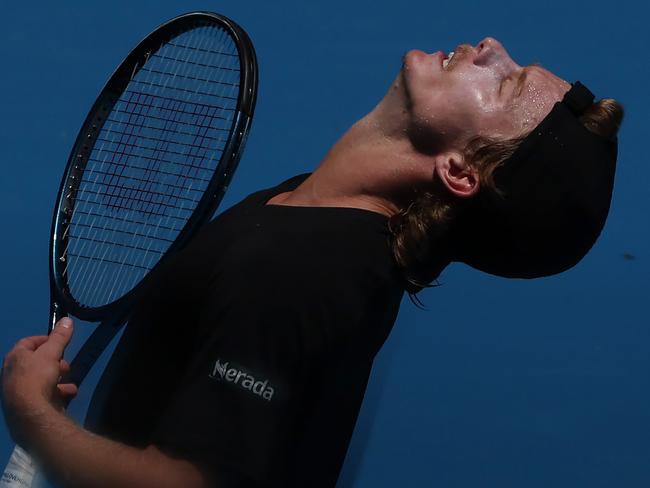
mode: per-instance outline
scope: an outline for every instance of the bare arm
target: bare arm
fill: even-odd
[[[144,449],[134,448],[91,433],[76,424],[62,413],[54,409],[48,409],[42,413],[41,427],[31,435],[32,452],[49,478],[65,487],[76,488],[122,488],[203,488],[207,486],[199,470],[189,462],[169,457],[152,445]]]
[[[5,357],[2,370],[2,405],[7,423],[13,438],[33,455],[39,465],[50,479],[67,488],[202,488],[208,486],[198,469],[189,462],[169,457],[151,445],[146,449],[134,448],[91,433],[73,422],[63,411],[64,398],[76,395],[77,387],[72,384],[58,384],[58,378],[69,371],[70,366],[62,359],[63,352],[72,335],[73,325],[71,319],[63,318],[49,336],[33,336],[21,339]]]

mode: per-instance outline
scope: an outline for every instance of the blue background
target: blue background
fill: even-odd
[[[575,268],[559,276],[531,281],[499,279],[454,263],[439,279],[444,285],[419,294],[429,311],[418,310],[405,298],[396,326],[378,357],[338,487],[408,486],[463,487],[647,487],[650,482],[650,331],[648,327],[649,210],[647,183],[650,171],[643,143],[647,144],[648,10],[641,2],[511,2],[505,1],[321,2],[269,1],[213,2],[113,0],[109,2],[3,2],[0,53],[3,71],[0,81],[0,160],[3,169],[0,197],[3,274],[0,291],[3,326],[0,348],[4,354],[22,336],[44,333],[48,318],[47,250],[51,211],[62,169],[84,116],[112,70],[138,41],[158,24],[186,10],[211,10],[230,16],[248,31],[257,49],[261,73],[259,97],[252,135],[222,210],[256,190],[273,185],[295,174],[312,170],[346,129],[375,106],[395,76],[405,50],[448,51],[463,41],[474,44],[489,34],[502,41],[518,64],[540,63],[568,81],[582,80],[598,97],[616,97],[627,109],[621,137],[614,198],[606,229],[590,254]],[[105,356],[84,386],[70,413],[80,420]],[[0,428],[0,459],[6,459],[13,445],[4,426]],[[91,329],[78,327],[73,351]]]

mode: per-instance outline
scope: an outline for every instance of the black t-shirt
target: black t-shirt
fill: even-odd
[[[185,249],[157,269],[155,278],[137,307],[97,387],[86,422],[88,429],[138,448],[153,444],[169,455],[193,462],[211,477],[216,488],[269,486],[298,487],[334,487],[350,442],[374,358],[390,332],[404,291],[390,251],[387,216],[357,208],[264,205],[273,196],[296,188],[309,174],[295,176],[275,187],[253,193],[208,224]]]

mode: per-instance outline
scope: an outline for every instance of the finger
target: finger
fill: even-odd
[[[64,375],[70,372],[70,365],[65,359],[61,359],[59,363],[60,374]]]
[[[72,397],[76,396],[78,392],[78,388],[75,384],[71,383],[67,383],[65,384],[59,384],[58,383],[57,388],[62,395],[66,397]]]
[[[32,351],[34,351],[48,340],[48,336],[44,335],[34,336],[26,337],[21,339],[16,343],[15,348],[26,349]]]
[[[44,344],[38,348],[38,351],[52,358],[60,359],[63,355],[64,350],[70,341],[73,331],[73,323],[71,319],[67,317],[64,317],[57,322],[55,327]]]

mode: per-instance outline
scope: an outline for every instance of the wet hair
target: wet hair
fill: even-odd
[[[393,257],[404,279],[405,287],[411,298],[422,289],[439,285],[433,283],[450,262],[449,251],[454,245],[454,240],[450,230],[450,225],[454,220],[463,218],[463,213],[469,199],[457,197],[448,191],[438,177],[428,187],[417,191],[411,202],[390,218],[388,224],[391,235]],[[494,182],[493,176],[495,169],[509,159],[528,134],[516,138],[501,140],[478,136],[471,140],[464,149],[464,158],[467,165],[477,171],[479,179],[479,192],[491,192],[500,193]],[[614,99],[602,99],[588,108],[580,118],[581,123],[589,130],[607,139],[613,139],[619,130],[624,114],[623,106]]]

